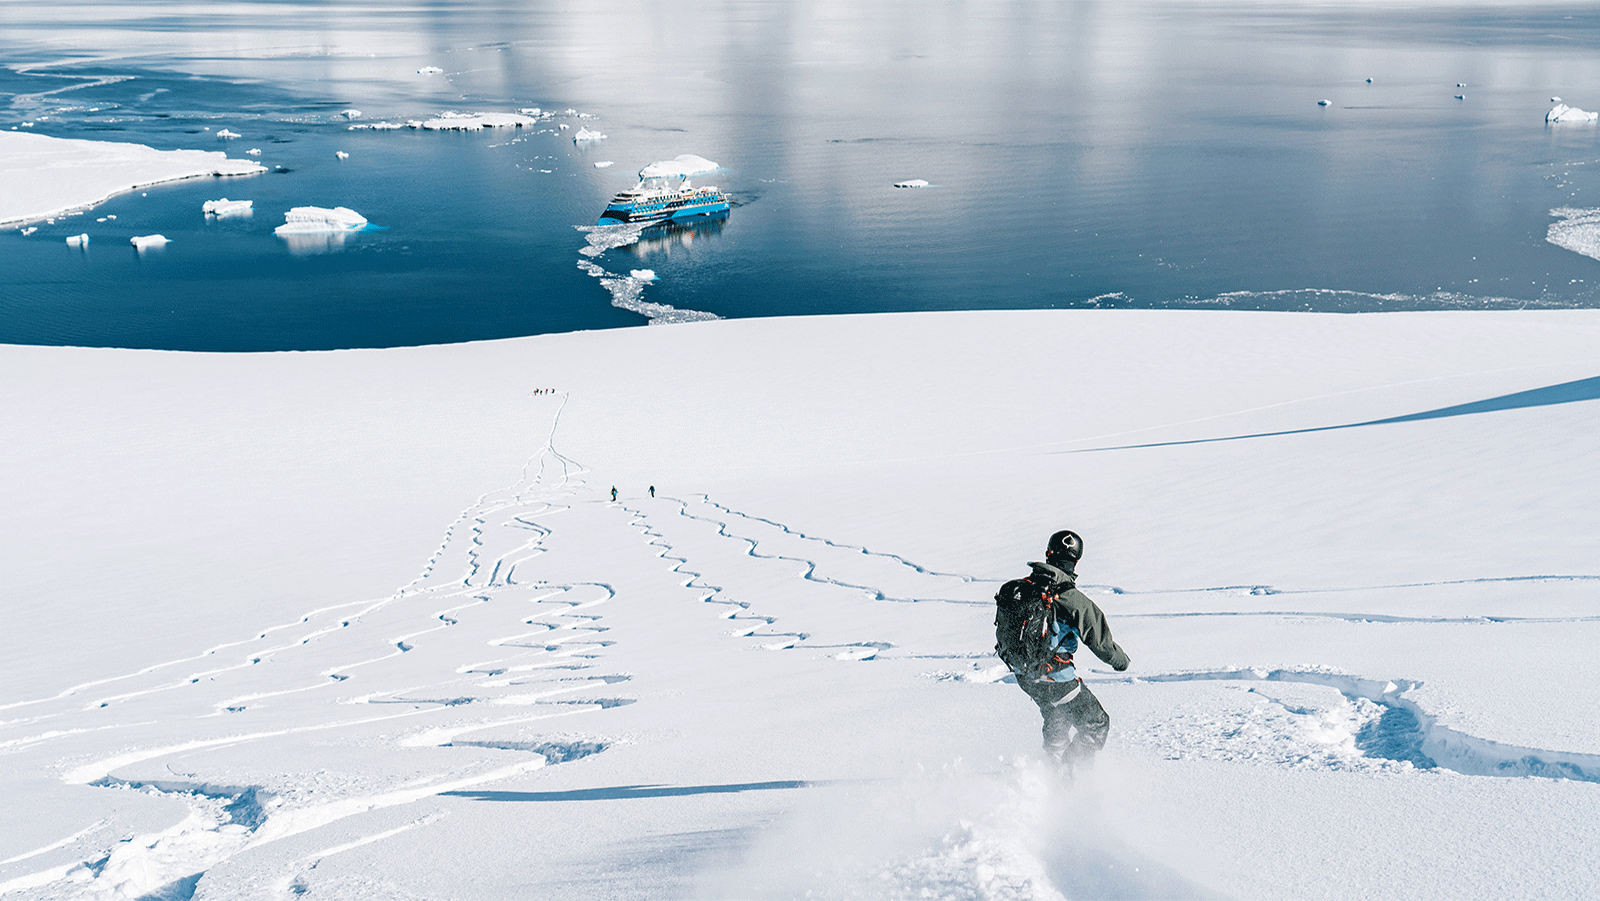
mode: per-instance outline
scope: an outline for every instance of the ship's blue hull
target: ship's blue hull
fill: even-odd
[[[652,201],[610,204],[599,218],[597,225],[606,225],[624,223],[651,223],[688,220],[729,211],[730,205],[725,196],[719,193],[699,196],[684,200],[675,198]]]

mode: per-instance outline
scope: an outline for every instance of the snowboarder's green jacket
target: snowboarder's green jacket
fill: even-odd
[[[1048,563],[1030,562],[1034,574],[1030,577],[1038,584],[1062,586],[1055,603],[1057,622],[1076,634],[1084,646],[1088,647],[1096,656],[1119,672],[1127,669],[1130,663],[1129,657],[1114,641],[1104,614],[1094,602],[1075,587],[1075,577],[1067,571]]]

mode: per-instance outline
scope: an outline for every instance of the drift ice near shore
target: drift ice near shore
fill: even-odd
[[[116,195],[157,184],[196,177],[254,175],[267,170],[255,161],[230,159],[223,152],[190,150],[161,151],[145,145],[77,139],[66,139],[21,132],[0,131],[0,225],[38,221],[96,205]]]

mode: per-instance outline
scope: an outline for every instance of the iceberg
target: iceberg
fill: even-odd
[[[349,158],[349,154],[339,149],[336,153],[336,158],[340,160],[344,160]]]
[[[1545,118],[1546,123],[1581,122],[1593,122],[1600,118],[1600,113],[1585,111],[1562,103],[1557,105],[1548,112]]]
[[[722,167],[717,163],[693,154],[683,154],[671,160],[652,162],[639,171],[639,179],[658,178],[685,178],[705,174],[718,170]]]
[[[630,271],[630,277],[637,280],[646,282],[656,280],[659,278],[652,269],[634,269]]]
[[[286,223],[275,228],[274,233],[282,236],[298,234],[319,234],[355,231],[365,227],[369,223],[366,218],[349,208],[341,207],[330,209],[312,206],[294,207],[285,213]]]
[[[580,127],[573,137],[574,143],[597,141],[607,138],[606,135],[597,131],[592,131],[584,127]]]
[[[485,128],[508,127],[521,127],[535,124],[536,120],[528,116],[510,113],[470,113],[442,112],[439,116],[422,122],[421,127],[428,130],[477,130]]]
[[[363,115],[362,111],[354,109],[346,109],[339,114],[347,120],[353,120],[361,118]]]
[[[30,226],[21,229],[20,232],[23,236],[27,236],[31,235],[37,231],[37,226]]]
[[[0,131],[0,225],[44,220],[93,206],[113,196],[151,185],[193,177],[243,175],[263,172],[266,168],[252,160],[229,159],[223,152],[191,150],[163,151],[139,144],[50,137],[33,133]]]
[[[598,161],[593,164],[594,168],[601,169],[608,168],[614,165],[614,161],[607,160],[603,161]]]
[[[426,66],[418,69],[416,73],[427,75],[442,74],[444,70],[435,66]]]
[[[894,188],[923,188],[931,186],[929,182],[923,179],[913,179],[894,183]]]
[[[1318,106],[1327,107],[1331,105],[1331,101],[1327,99],[1322,99],[1316,102]]]
[[[397,123],[384,121],[373,123],[359,123],[348,126],[348,130],[354,131],[359,130],[397,130],[408,127],[407,124]],[[416,128],[421,124],[417,122],[412,122],[409,127]]]
[[[248,155],[255,156],[260,156],[262,152],[260,148],[253,148],[244,152]]]
[[[227,139],[242,137],[241,133],[234,132],[226,128],[217,131],[216,135],[218,138]]]
[[[130,244],[139,251],[142,252],[148,249],[155,249],[164,247],[170,240],[159,234],[143,236],[135,236],[130,239]]]
[[[231,216],[247,216],[253,214],[253,201],[247,200],[230,200],[226,198],[203,202],[203,214],[220,218]]]
[[[65,239],[68,246],[79,247],[87,246],[90,242],[90,238],[86,233],[74,236],[70,236]]]

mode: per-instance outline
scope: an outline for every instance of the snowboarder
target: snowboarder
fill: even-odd
[[[614,504],[618,498],[618,491],[616,487],[612,486],[610,490],[611,499]]]
[[[1075,567],[1083,552],[1082,537],[1067,529],[1050,537],[1045,562],[1030,562],[1033,572],[1026,578],[1007,582],[996,595],[996,652],[1016,676],[1017,683],[1039,707],[1043,718],[1044,750],[1069,774],[1075,765],[1087,765],[1106,742],[1110,717],[1076,672],[1071,658],[1080,642],[1119,673],[1128,669],[1130,657],[1115,643],[1101,608],[1075,587]]]

